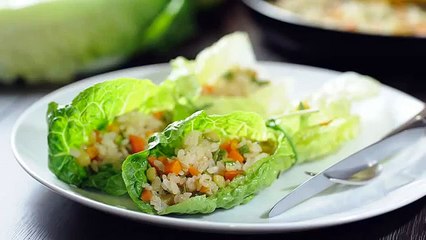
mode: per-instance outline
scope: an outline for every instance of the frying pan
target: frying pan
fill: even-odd
[[[262,31],[264,38],[269,45],[279,50],[282,55],[291,61],[296,62],[330,68],[343,71],[352,70],[375,76],[381,80],[399,82],[396,87],[414,83],[420,85],[426,74],[426,37],[386,35],[346,31],[318,25],[305,21],[296,15],[282,9],[266,1],[260,0],[243,0],[242,2],[249,8],[250,12]],[[406,83],[401,85],[401,81]]]

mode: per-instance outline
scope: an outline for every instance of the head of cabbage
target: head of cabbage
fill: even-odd
[[[193,9],[191,0],[90,0],[21,0],[17,1],[4,1],[0,5],[0,84],[14,83],[19,78],[30,84],[49,83],[64,83],[72,79],[76,73],[84,73],[107,68],[123,61],[136,52],[169,47],[187,37],[193,30]]]

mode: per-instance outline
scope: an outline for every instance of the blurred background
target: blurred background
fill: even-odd
[[[355,71],[375,77],[384,83],[426,100],[426,87],[423,83],[426,75],[426,15],[425,0],[247,0],[240,1],[230,0],[91,0],[0,0],[0,94],[34,91],[49,91],[71,82],[101,73],[131,67],[166,62],[177,56],[192,58],[201,50],[226,34],[238,30],[248,32],[253,43],[258,60],[290,62],[344,71]]]

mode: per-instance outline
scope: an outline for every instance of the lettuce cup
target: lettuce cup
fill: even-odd
[[[236,112],[225,115],[207,115],[204,111],[195,113],[186,119],[172,123],[163,131],[155,134],[150,140],[148,150],[129,156],[123,164],[123,178],[129,195],[136,205],[142,212],[161,215],[174,213],[181,214],[209,213],[218,208],[228,209],[247,202],[258,192],[272,183],[277,177],[279,173],[291,167],[296,161],[296,156],[293,148],[285,134],[280,128],[273,124],[266,125],[264,119],[257,114],[248,112]]]

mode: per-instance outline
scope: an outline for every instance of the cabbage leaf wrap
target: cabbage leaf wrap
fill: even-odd
[[[146,113],[163,110],[170,111],[172,116],[178,116],[182,118],[189,116],[190,112],[184,104],[182,99],[190,95],[184,95],[176,86],[184,87],[191,82],[171,79],[158,86],[154,84],[149,80],[143,80],[127,78],[122,78],[96,84],[80,93],[69,105],[61,107],[55,101],[49,104],[47,115],[48,130],[49,168],[61,181],[80,187],[90,187],[99,189],[109,194],[122,195],[127,193],[121,175],[121,170],[105,164],[95,173],[88,168],[80,165],[70,153],[71,149],[80,149],[89,139],[90,134],[94,131],[105,129],[116,117],[131,111],[140,111]],[[169,98],[158,98],[159,93],[166,94]]]
[[[223,37],[212,45],[204,49],[198,53],[195,59],[191,60],[179,57],[171,61],[173,68],[172,74],[178,74],[192,78],[201,86],[210,85],[214,85],[223,76],[236,69],[248,69],[257,72],[258,68],[256,59],[248,34],[241,32],[234,32]],[[271,116],[281,113],[288,109],[290,105],[287,92],[288,85],[287,81],[275,82],[264,81],[259,77],[251,79],[259,84],[248,96],[204,95],[206,94],[200,94],[197,100],[198,108],[205,110],[209,114],[226,114],[235,111],[247,111],[256,112],[266,119]]]
[[[161,215],[174,213],[181,214],[212,213],[216,208],[223,208],[228,209],[247,202],[257,193],[262,189],[270,185],[277,177],[279,173],[291,167],[296,162],[296,157],[292,146],[285,134],[279,127],[272,128],[266,125],[264,119],[257,114],[248,112],[236,112],[226,115],[208,115],[203,111],[199,111],[184,120],[175,122],[170,125],[162,132],[156,134],[150,139],[149,148],[142,152],[129,156],[123,164],[123,177],[129,195],[136,205],[142,212]],[[177,204],[169,206],[163,211],[157,212],[149,203],[145,202],[140,199],[142,187],[147,181],[146,171],[149,166],[147,158],[150,156],[160,156],[173,157],[175,153],[175,149],[180,147],[183,143],[185,136],[194,130],[203,131],[203,130],[216,131],[219,135],[229,137],[242,137],[258,141],[267,141],[273,143],[275,149],[271,155],[259,160],[246,170],[244,174],[236,177],[226,186],[220,189],[214,194],[210,196],[202,195],[197,195]]]
[[[310,110],[315,109],[318,111],[305,114],[289,116],[280,119],[280,125],[287,132],[295,146],[298,157],[298,163],[317,160],[336,151],[345,143],[353,139],[359,134],[361,120],[359,116],[353,112],[353,104],[359,101],[367,99],[377,95],[380,90],[380,83],[376,80],[370,77],[352,72],[346,72],[327,82],[319,89],[315,91],[298,105],[296,111]]]
[[[273,118],[279,120],[281,126],[292,140],[298,155],[298,163],[317,160],[338,150],[343,144],[356,137],[359,133],[360,117],[352,113],[353,103],[375,96],[379,90],[379,83],[370,77],[351,72],[347,72],[339,75],[325,84],[320,89],[316,90],[304,99],[300,99],[294,104],[294,99],[290,99],[288,92],[289,85],[287,81],[260,81],[262,85],[245,96],[229,96],[200,94],[196,101],[198,105],[196,109],[203,109],[209,114],[226,114],[236,111],[254,112],[262,116],[265,120]],[[198,54],[194,60],[189,60],[179,57],[172,61],[173,69],[172,74],[178,74],[192,78],[201,86],[208,84],[214,84],[222,76],[236,67],[257,70],[256,61],[250,41],[246,33],[236,32],[225,36],[211,46],[206,48]],[[298,111],[317,109],[317,112],[306,114],[297,114]],[[259,81],[256,77],[255,81]]]

